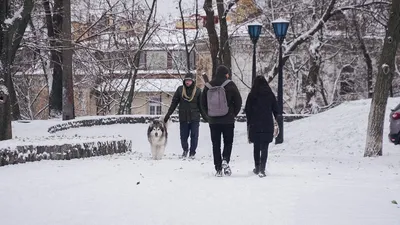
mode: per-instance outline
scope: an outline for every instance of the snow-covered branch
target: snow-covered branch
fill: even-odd
[[[343,11],[350,10],[358,9],[368,7],[375,5],[389,5],[390,3],[383,1],[378,2],[374,1],[361,4],[358,4],[340,7],[335,9],[335,5],[337,4],[337,0],[330,0],[326,9],[322,15],[311,27],[311,28],[304,32],[299,36],[293,40],[283,45],[284,50],[283,55],[283,59],[284,63],[286,62],[292,52],[299,46],[305,42],[316,33],[320,31],[324,27],[325,23],[329,21],[329,19],[338,14],[342,13]],[[276,63],[272,69],[268,74],[268,80],[271,81],[274,79],[278,72],[278,64]]]
[[[284,46],[283,59],[284,62],[286,62],[289,56],[298,46],[302,44],[306,41],[322,28],[327,21],[331,18],[332,14],[331,14],[334,9],[335,3],[336,5],[336,0],[331,0],[327,8],[321,18],[308,30],[292,41]],[[278,72],[278,66],[276,63],[273,68],[270,72],[268,76],[269,83],[271,81],[272,81],[277,74]]]
[[[16,20],[17,22],[17,20],[22,18],[22,14],[24,7],[25,6],[21,6],[14,14],[13,16],[4,20],[4,24],[7,26],[9,26],[13,25]]]
[[[350,67],[352,63],[357,59],[355,57],[350,63],[343,65],[339,71],[339,72],[334,83],[330,103],[331,105],[334,101],[334,97],[335,99],[338,83],[340,79],[344,69],[347,67]]]

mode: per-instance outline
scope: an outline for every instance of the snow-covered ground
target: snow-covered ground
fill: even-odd
[[[181,152],[178,125],[174,123],[170,125],[170,136],[165,158],[161,161],[154,161],[149,158],[149,148],[146,137],[147,125],[114,125],[99,127],[72,129],[53,134],[67,137],[78,136],[105,136],[120,135],[133,140],[133,153],[66,161],[45,161],[0,167],[0,223],[10,225],[36,224],[40,225],[89,224],[158,224],[215,224],[324,225],[400,225],[400,206],[392,203],[393,199],[400,203],[400,146],[391,145],[387,139],[388,125],[385,119],[384,157],[375,158],[363,158],[369,107],[369,100],[345,103],[329,111],[301,120],[285,124],[285,142],[281,145],[271,145],[268,166],[269,175],[262,179],[253,175],[252,146],[247,143],[245,123],[236,123],[235,140],[231,165],[234,174],[230,177],[214,178],[209,131],[207,124],[202,124],[197,159],[192,161],[183,161],[177,158]],[[58,121],[34,121],[30,123],[13,123],[14,136],[34,138],[48,137],[47,128]],[[388,108],[394,107],[400,99],[390,99]]]

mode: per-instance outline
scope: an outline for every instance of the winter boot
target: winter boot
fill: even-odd
[[[184,150],[182,155],[181,158],[187,158],[188,152],[187,150]]]
[[[195,154],[197,153],[193,152],[190,152],[189,155],[190,160],[191,159],[195,159]]]
[[[229,165],[226,160],[223,160],[222,163],[222,167],[225,175],[227,176],[231,176],[232,173],[230,168]]]
[[[215,176],[218,177],[222,177],[222,170],[217,170]]]
[[[265,177],[266,175],[265,171],[266,165],[265,163],[261,163],[259,170],[260,170],[259,173],[259,177]]]
[[[259,166],[255,166],[254,170],[253,168],[253,173],[257,175],[259,174],[260,170],[259,171]]]

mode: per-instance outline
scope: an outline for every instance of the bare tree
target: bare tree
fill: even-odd
[[[11,2],[8,0],[0,0],[0,27],[2,28],[0,31],[0,78],[2,81],[0,85],[1,89],[0,110],[1,114],[0,119],[0,141],[10,139],[12,138],[11,122],[11,103],[10,92],[15,92],[11,76],[11,67],[15,58],[16,53],[20,45],[24,33],[28,23],[33,6],[33,0],[26,0],[21,4],[20,8],[16,8],[17,2]]]
[[[129,76],[128,81],[124,90],[126,90],[130,81],[130,87],[128,95],[125,101],[123,100],[124,95],[122,95],[118,114],[131,114],[131,107],[135,90],[135,86],[138,72],[139,69],[140,57],[141,52],[151,36],[152,36],[156,29],[154,29],[155,21],[154,16],[155,18],[155,9],[157,0],[153,0],[151,6],[147,6],[149,11],[147,17],[144,30],[141,36],[136,36],[137,40],[138,46],[137,50],[133,57],[133,61],[130,61],[130,65]]]
[[[329,2],[324,2],[325,9],[321,16],[317,19],[310,25],[308,27],[305,31],[299,32],[297,33],[301,34],[297,36],[292,40],[284,45],[283,61],[286,62],[291,54],[300,46],[307,41],[323,28],[326,23],[332,18],[337,15],[341,14],[345,11],[359,9],[366,7],[370,7],[376,5],[386,5],[389,3],[382,1],[377,2],[373,1],[371,2],[361,3],[353,5],[349,3],[349,5],[344,4],[346,6],[341,6],[342,4],[339,4],[337,0],[329,0]],[[279,65],[275,64],[270,72],[269,71],[269,76],[268,80],[272,81],[278,73],[278,66]],[[296,2],[291,4],[296,7]],[[292,18],[291,22],[294,23],[293,18]],[[310,15],[315,16],[314,13]]]
[[[213,1],[211,0],[205,0],[204,2],[203,9],[205,10],[206,14],[206,23],[205,25],[208,33],[210,50],[212,65],[212,77],[216,76],[214,75],[216,68],[219,63],[218,58],[219,46],[219,42],[218,35],[215,28],[215,18],[213,6]]]
[[[359,48],[361,49],[365,62],[367,69],[367,82],[368,98],[372,98],[373,92],[373,86],[372,88],[373,80],[373,69],[372,60],[363,37],[362,38],[362,33],[360,25],[356,17],[357,15],[355,11],[353,11],[352,14],[352,21],[357,40],[358,40],[359,44]],[[361,17],[365,18],[362,13]]]
[[[367,138],[364,156],[366,157],[381,156],[382,154],[383,128],[389,90],[394,75],[396,70],[395,63],[395,58],[400,38],[400,1],[396,0],[393,0],[392,3],[388,21],[386,35],[378,67],[378,73],[371,105],[368,122]]]
[[[220,29],[219,36],[216,30],[215,24],[216,20],[216,15],[214,15],[213,0],[205,0],[203,7],[206,13],[206,28],[208,33],[209,41],[209,46],[212,62],[212,77],[214,77],[216,68],[220,63],[226,66],[231,70],[232,64],[232,59],[231,54],[229,33],[228,32],[227,15],[229,11],[238,1],[238,0],[229,1],[226,9],[225,4],[223,0],[216,0],[217,9],[218,13],[217,17],[220,25]]]
[[[63,112],[62,116],[63,120],[70,120],[75,118],[74,95],[72,68],[72,58],[73,52],[71,40],[71,0],[63,0],[63,10],[62,17],[63,15],[62,30],[62,43],[63,47],[62,52],[62,90],[63,94],[62,101]]]
[[[198,17],[198,0],[195,1],[195,17],[196,15],[195,21],[195,25],[196,33],[194,39],[189,41],[193,42],[193,46],[189,49],[189,43],[188,39],[187,34],[185,23],[184,15],[184,11],[182,7],[182,0],[179,0],[179,8],[182,26],[183,39],[184,41],[185,50],[186,64],[186,69],[188,73],[192,68],[191,64],[190,59],[191,54],[195,48],[195,43],[198,36],[199,30]]]
[[[230,8],[226,9],[225,8],[224,0],[216,0],[217,6],[218,15],[220,27],[220,39],[219,44],[220,42],[219,53],[219,58],[221,63],[230,69],[232,65],[231,60],[231,56],[230,41],[228,32],[227,17],[228,12]],[[231,1],[228,7],[232,7],[236,1]]]
[[[63,19],[62,15],[63,5],[63,0],[54,0],[54,4],[51,9],[50,0],[43,0],[42,2],[45,13],[45,18],[47,30],[47,35],[49,40],[51,57],[50,66],[53,70],[52,74],[51,79],[48,80],[49,94],[49,117],[58,117],[62,115],[63,106],[62,101],[63,100],[62,95],[63,86],[62,81],[63,73],[62,62],[62,38],[61,40]]]

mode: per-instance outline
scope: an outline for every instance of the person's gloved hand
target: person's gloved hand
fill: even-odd
[[[167,123],[170,117],[171,116],[167,116],[167,114],[164,118],[164,123]]]
[[[280,129],[279,131],[279,126],[276,120],[274,120],[274,135],[273,133],[274,137],[275,138],[279,135]]]

